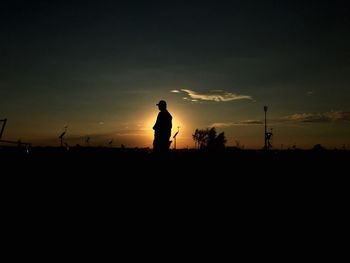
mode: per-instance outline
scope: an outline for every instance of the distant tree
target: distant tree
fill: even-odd
[[[193,135],[192,135],[194,142],[195,140],[195,145],[197,149],[205,149],[209,151],[217,151],[222,150],[225,148],[225,144],[227,141],[223,132],[217,135],[216,129],[217,128],[213,127],[212,128],[203,130],[196,129]]]
[[[207,136],[208,130],[202,130],[196,129],[194,134],[192,136],[195,141],[195,147],[198,149],[202,149],[206,147],[207,140]]]
[[[313,146],[312,150],[317,151],[323,151],[327,149],[320,144],[317,144]]]
[[[225,145],[227,141],[225,137],[224,132],[222,132],[218,134],[215,139],[215,149],[222,150],[225,148]]]
[[[195,148],[198,149],[199,147],[198,148],[199,139],[199,135],[198,134],[199,130],[197,128],[194,133],[193,135],[192,133],[192,137],[195,142]]]

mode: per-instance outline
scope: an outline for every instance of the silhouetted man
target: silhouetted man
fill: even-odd
[[[156,122],[153,128],[155,131],[154,137],[153,148],[154,152],[157,153],[164,154],[168,152],[170,145],[171,141],[170,140],[172,125],[172,118],[171,114],[167,111],[167,105],[165,101],[161,99],[157,105],[160,111],[158,114]]]

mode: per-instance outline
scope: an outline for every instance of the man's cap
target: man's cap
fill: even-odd
[[[162,105],[166,106],[166,101],[162,100],[161,100],[155,105],[159,106],[163,106]]]

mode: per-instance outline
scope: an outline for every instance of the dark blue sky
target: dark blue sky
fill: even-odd
[[[262,121],[262,106],[268,104],[270,108],[269,115],[277,133],[275,137],[278,143],[291,144],[296,143],[307,146],[324,141],[330,145],[350,144],[349,132],[350,70],[350,11],[348,1],[247,1],[109,1],[2,1],[0,16],[1,39],[0,44],[0,118],[7,117],[9,121],[5,136],[37,141],[54,139],[67,123],[72,142],[90,134],[101,140],[113,137],[120,143],[125,141],[131,145],[151,145],[152,123],[157,110],[154,104],[162,98],[167,100],[175,122],[183,128],[178,139],[182,147],[191,144],[191,134],[195,128],[203,128],[214,124],[225,131],[231,145],[239,140],[252,147],[259,147],[261,126],[246,121]]]

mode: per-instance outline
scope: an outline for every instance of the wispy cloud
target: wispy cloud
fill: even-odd
[[[262,121],[258,120],[242,120],[244,121],[232,122],[220,122],[211,124],[210,127],[222,127],[239,126],[256,125],[262,125],[263,123]]]
[[[246,95],[242,95],[236,94],[222,90],[213,90],[206,92],[197,92],[192,90],[186,89],[183,89],[179,90],[173,90],[170,92],[177,93],[183,92],[186,93],[191,99],[191,101],[207,101],[224,102],[238,100],[252,100],[254,99],[250,96]]]
[[[318,123],[333,122],[337,121],[344,122],[349,122],[350,120],[350,112],[342,111],[329,111],[331,112],[319,113],[299,113],[283,117],[281,120],[282,122],[285,121],[304,123]]]
[[[350,122],[350,112],[342,111],[329,111],[331,112],[319,113],[298,113],[290,115],[285,116],[280,118],[267,120],[270,125],[293,123],[295,124],[298,123],[318,123],[341,122]],[[264,121],[260,120],[241,120],[243,121],[231,122],[220,122],[212,123],[209,127],[220,127],[222,128],[234,126],[262,125]]]

